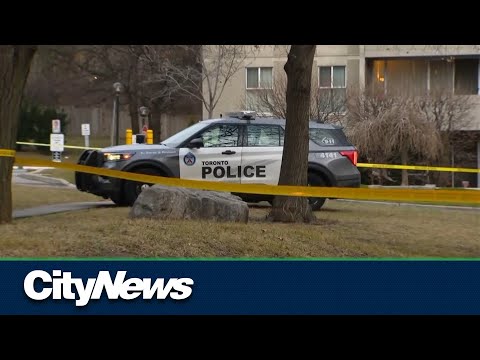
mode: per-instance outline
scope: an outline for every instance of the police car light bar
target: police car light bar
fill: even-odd
[[[257,115],[255,111],[239,111],[237,112],[230,112],[226,114],[228,117],[242,119],[248,120],[252,120],[255,119],[256,115]]]

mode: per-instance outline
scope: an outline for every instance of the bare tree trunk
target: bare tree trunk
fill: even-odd
[[[401,185],[403,186],[407,186],[409,185],[408,176],[408,170],[404,169],[402,169],[401,178]],[[401,159],[402,165],[408,165],[408,149],[403,148],[401,152]]]
[[[20,45],[2,45],[0,48],[0,149],[14,150],[16,147],[19,111],[25,85],[30,69],[31,62],[36,50],[36,46]],[[14,157],[0,157],[0,223],[12,222],[12,200],[11,185],[12,169]]]
[[[287,75],[287,85],[286,100],[287,104],[286,117],[286,129],[279,185],[292,185],[307,186],[307,180],[309,143],[309,121],[312,68],[316,45],[292,45],[284,68]],[[272,209],[269,216],[273,221],[292,222],[310,222],[315,219],[314,215],[306,197],[293,197],[277,196],[274,200]]]

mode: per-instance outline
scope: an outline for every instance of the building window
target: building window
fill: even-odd
[[[428,89],[430,95],[436,95],[444,93],[451,94],[453,89],[454,79],[454,65],[453,61],[447,61],[440,59],[431,59],[428,64]]]
[[[418,95],[422,96],[427,95],[451,94],[460,95],[474,95],[479,93],[479,59],[470,59],[466,58],[458,59],[452,57],[444,58],[439,58],[408,60],[375,60],[367,65],[369,68],[369,85],[373,85],[373,90],[377,93],[382,93],[397,96],[402,95],[407,96]]]
[[[318,107],[319,107],[325,110],[322,112],[335,113],[341,113],[345,111],[346,93],[346,66],[319,66],[319,91],[317,99]]]
[[[249,110],[254,110],[260,112],[269,112],[270,99],[273,86],[273,67],[250,67],[246,69],[246,108]]]
[[[454,91],[455,95],[474,95],[478,94],[479,86],[478,82],[479,74],[479,59],[456,59],[454,63],[455,72],[454,81]]]
[[[319,80],[320,88],[346,88],[345,66],[319,66]]]
[[[386,92],[386,61],[382,60],[375,60],[369,70],[372,71],[373,79],[372,83],[373,85],[373,94],[378,95],[384,95]]]
[[[246,69],[247,73],[247,84],[246,89],[272,89],[273,85],[273,67],[251,67]]]

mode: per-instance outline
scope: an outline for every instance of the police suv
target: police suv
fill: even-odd
[[[228,113],[225,118],[203,120],[183,130],[158,144],[136,144],[108,147],[99,151],[89,150],[84,151],[79,159],[78,164],[145,174],[196,180],[217,181],[241,184],[278,184],[282,160],[285,125],[285,120],[281,119],[256,117],[256,112]],[[308,186],[360,187],[360,174],[356,166],[357,160],[357,150],[347,139],[341,127],[311,121],[309,127]],[[118,205],[132,206],[140,192],[149,184],[77,172],[75,176],[77,189],[110,199]],[[248,202],[271,201],[273,196],[245,194],[236,194]],[[319,210],[325,202],[325,198],[309,198],[313,210]]]

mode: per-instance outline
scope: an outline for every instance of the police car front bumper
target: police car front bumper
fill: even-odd
[[[120,179],[113,178],[80,172],[75,172],[75,180],[76,186],[79,191],[86,192],[107,198],[118,194],[121,190]],[[87,150],[81,156],[77,164],[98,167],[113,168],[110,166],[104,166],[103,160],[103,156],[99,151]]]

